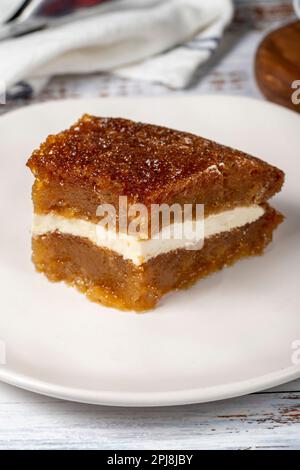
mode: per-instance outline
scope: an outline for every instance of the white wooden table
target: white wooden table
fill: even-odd
[[[292,449],[300,449],[300,380],[270,391],[225,401],[205,404],[159,408],[117,408],[70,403],[43,397],[2,384],[0,386],[0,449],[133,449]]]
[[[0,449],[205,449],[300,449],[300,380],[272,390],[248,396],[214,403],[165,408],[131,409],[94,406],[65,402],[36,395],[0,383]],[[66,76],[53,79],[38,98],[9,102],[0,111],[5,112],[16,107],[38,101],[71,97],[85,97],[123,95],[145,95],[219,93],[239,94],[262,98],[255,84],[253,73],[253,58],[258,43],[269,28],[292,17],[290,1],[284,0],[256,1],[238,0],[237,19],[226,34],[219,50],[209,64],[199,70],[189,88],[183,92],[169,90],[160,85],[113,78],[106,74],[74,77]],[[251,24],[244,18],[251,19]]]

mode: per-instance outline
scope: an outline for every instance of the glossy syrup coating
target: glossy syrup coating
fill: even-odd
[[[103,192],[112,196],[125,195],[136,201],[145,203],[171,201],[174,195],[182,194],[186,203],[189,195],[193,199],[200,187],[203,200],[213,187],[219,191],[213,196],[222,203],[222,193],[226,190],[230,192],[234,187],[241,186],[247,180],[247,191],[250,187],[260,194],[259,203],[267,199],[275,192],[279,190],[283,182],[283,173],[274,167],[241,151],[229,148],[204,138],[164,127],[142,123],[120,118],[105,118],[85,115],[68,130],[55,135],[50,135],[38,150],[34,151],[27,164],[38,180],[48,183],[52,179],[62,182],[72,182],[73,187],[88,187],[99,193]],[[236,197],[234,190],[227,198]]]

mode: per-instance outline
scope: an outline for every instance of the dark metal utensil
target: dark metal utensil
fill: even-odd
[[[102,12],[111,11],[118,4],[122,5],[123,1],[113,0],[28,0],[24,0],[17,10],[0,28],[0,40],[4,40],[26,34],[49,27],[53,27]]]

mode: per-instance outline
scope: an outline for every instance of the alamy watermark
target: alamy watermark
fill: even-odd
[[[291,96],[291,100],[294,105],[299,105],[300,103],[300,80],[295,80],[294,82],[293,80],[291,87],[295,90],[292,94]]]
[[[98,240],[108,239],[113,240],[131,237],[145,240],[149,239],[156,240],[183,240],[186,244],[186,249],[198,249],[202,248],[204,241],[204,204],[183,204],[175,203],[171,205],[165,204],[151,204],[149,207],[141,203],[128,203],[128,196],[119,196],[118,208],[111,204],[102,204],[97,207],[96,215],[99,219],[96,231]]]
[[[300,363],[300,339],[297,339],[293,341],[291,345],[292,350],[291,361],[293,364],[294,365],[299,365]]]

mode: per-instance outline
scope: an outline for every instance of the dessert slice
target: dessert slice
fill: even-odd
[[[93,300],[122,309],[145,310],[153,308],[161,297],[168,291],[186,286],[200,278],[231,264],[242,257],[261,254],[272,238],[272,232],[282,220],[282,216],[268,205],[267,200],[282,188],[284,176],[282,171],[254,157],[195,135],[166,128],[118,118],[102,118],[85,115],[69,129],[56,135],[50,135],[32,155],[27,163],[35,177],[32,193],[34,212],[32,240],[34,263],[38,271],[44,272],[49,279],[55,281],[63,280],[84,292]],[[154,216],[153,207],[160,210],[162,206],[173,209],[192,207],[189,220],[183,217],[177,219],[172,211],[169,220]],[[203,227],[196,236],[187,237],[185,229],[192,220],[192,226]],[[111,207],[115,218],[114,223],[103,224],[104,214]],[[181,229],[181,236],[174,235],[174,226]],[[167,228],[171,228],[168,237],[162,236]],[[130,210],[133,206],[139,208],[139,213]],[[126,211],[120,203],[126,199]],[[202,208],[199,217],[198,206]]]

